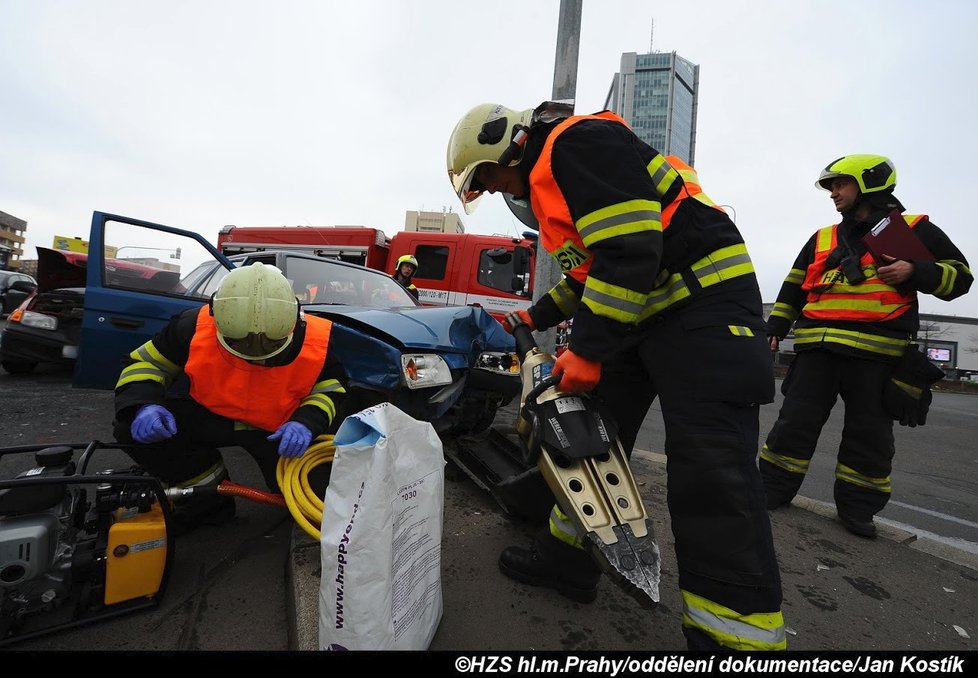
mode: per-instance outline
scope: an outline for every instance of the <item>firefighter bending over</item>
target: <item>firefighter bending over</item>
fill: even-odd
[[[540,244],[559,261],[565,278],[520,316],[532,329],[543,330],[572,317],[574,330],[553,371],[562,375],[561,391],[596,393],[618,417],[621,443],[629,455],[653,400],[658,396],[666,428],[667,484],[683,605],[682,628],[690,649],[782,649],[786,647],[780,579],[761,480],[756,464],[760,404],[774,400],[773,368],[765,336],[759,289],[744,240],[729,217],[702,192],[693,169],[676,158],[667,158],[639,139],[621,118],[608,111],[576,116],[565,103],[546,102],[535,109],[519,111],[488,103],[473,108],[457,125],[448,144],[448,174],[468,214],[483,192],[506,194],[539,224]],[[498,567],[508,576],[528,584],[549,587],[581,603],[595,600],[600,573],[566,516],[555,505],[548,528],[529,549],[512,546],[501,553]]]

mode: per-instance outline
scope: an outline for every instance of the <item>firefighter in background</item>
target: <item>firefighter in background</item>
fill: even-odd
[[[638,138],[621,118],[608,112],[575,117],[565,104],[546,102],[536,109],[517,111],[493,104],[478,105],[459,121],[448,144],[448,174],[468,214],[483,192],[502,192],[538,221],[540,242],[560,263],[564,278],[528,310],[517,313],[533,329],[542,330],[573,318],[569,347],[557,359],[552,373],[561,375],[563,392],[594,392],[617,414],[622,446],[629,455],[652,402],[658,395],[666,428],[667,486],[683,604],[682,627],[690,649],[785,649],[780,576],[756,458],[759,406],[774,399],[773,367],[765,338],[759,287],[742,237],[728,216],[702,192],[692,169],[677,159],[665,157]],[[501,572],[524,583],[553,588],[576,602],[594,601],[601,572],[568,519],[555,505],[549,525],[528,548],[508,547],[499,558]]]
[[[413,255],[405,254],[398,258],[395,273],[390,277],[405,288],[415,299],[419,298],[419,293],[412,280],[418,269],[418,261]]]
[[[313,440],[330,429],[345,393],[343,368],[330,353],[331,321],[303,314],[288,280],[274,267],[256,263],[229,271],[208,305],[179,313],[158,335],[131,353],[115,387],[116,420],[113,430],[118,441],[139,443],[128,451],[132,458],[167,486],[184,487],[214,485],[229,477],[218,447],[241,446],[257,461],[269,490],[279,492],[275,471],[279,457],[301,457]],[[175,505],[174,530],[180,534],[203,524],[218,524],[234,517],[234,497],[206,493]],[[310,484],[322,495],[328,480],[329,465],[319,465],[310,472]]]
[[[878,263],[866,250],[861,238],[887,215],[905,210],[894,194],[897,170],[888,158],[877,155],[849,155],[834,161],[823,170],[815,185],[828,192],[843,220],[816,232],[800,252],[782,286],[768,322],[770,349],[775,351],[794,323],[796,355],[781,388],[785,397],[779,417],[762,447],[759,463],[771,510],[789,503],[799,490],[810,464],[822,428],[840,394],[845,404],[845,423],[836,466],[834,496],[839,519],[850,532],[870,539],[877,536],[873,516],[885,506],[891,494],[891,468],[894,452],[893,420],[912,426],[925,423],[930,383],[944,375],[931,366],[910,340],[919,328],[917,292],[924,292],[946,301],[966,294],[974,279],[961,252],[926,215],[903,215],[904,220],[935,257],[935,261],[898,260],[888,256]]]

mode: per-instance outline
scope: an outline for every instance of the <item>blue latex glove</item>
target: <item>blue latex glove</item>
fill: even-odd
[[[309,447],[312,439],[312,433],[308,427],[296,421],[287,421],[266,439],[272,441],[280,440],[278,454],[284,457],[301,457]]]
[[[170,438],[178,432],[175,420],[171,412],[161,405],[149,404],[139,408],[131,426],[131,435],[136,442],[146,444],[156,443]]]

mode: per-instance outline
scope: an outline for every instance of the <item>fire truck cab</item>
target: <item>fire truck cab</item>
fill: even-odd
[[[389,239],[382,230],[366,227],[308,227],[304,226],[250,227],[225,226],[220,232],[217,245],[223,254],[230,255],[277,249],[297,250],[359,264],[393,275],[395,263],[401,255],[410,254],[417,258],[419,267],[413,281],[419,292],[419,301],[428,306],[462,305],[482,307],[500,322],[506,313],[529,307],[531,303],[536,252],[536,242],[525,238],[467,233],[440,233],[401,231]]]

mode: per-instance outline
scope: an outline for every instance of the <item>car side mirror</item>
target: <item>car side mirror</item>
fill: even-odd
[[[487,256],[495,262],[501,264],[506,264],[510,262],[512,257],[511,252],[505,248],[501,247],[497,247],[491,249],[486,252]]]
[[[29,281],[18,280],[10,285],[9,289],[23,292],[27,293],[31,293],[36,289],[37,285]]]
[[[521,276],[527,273],[529,268],[530,254],[529,250],[524,247],[516,247],[513,252],[514,262],[513,267],[515,276]]]

